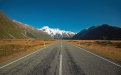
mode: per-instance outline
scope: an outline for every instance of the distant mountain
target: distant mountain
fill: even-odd
[[[77,39],[86,40],[121,40],[121,28],[115,26],[111,26],[107,24],[103,24],[102,26],[97,26],[93,28],[92,27],[87,29],[86,31],[88,32],[86,34],[84,33],[85,34],[81,33],[81,36],[80,34],[80,33],[79,33],[73,37],[73,38],[78,35],[78,37],[76,37]],[[80,31],[82,32],[84,30]],[[89,31],[89,29],[90,29],[90,30]],[[82,37],[82,35],[83,35],[83,36]]]
[[[20,22],[13,20],[14,21],[11,20],[6,16],[1,12],[3,11],[0,11],[0,39],[50,39],[51,37],[46,33],[42,31],[40,31],[28,25],[20,23]]]
[[[79,33],[72,37],[72,39],[79,39],[84,36],[91,31],[98,27],[99,26],[91,26],[93,27],[83,29],[83,30],[79,32]]]
[[[50,28],[47,26],[45,26],[37,30],[41,30],[45,32],[51,36],[53,38],[59,38],[57,39],[64,38],[72,38],[76,33],[68,31],[57,29],[59,28]]]

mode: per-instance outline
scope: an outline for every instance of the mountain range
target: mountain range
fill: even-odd
[[[100,26],[93,26],[89,28],[84,29],[78,33],[74,36],[73,35],[72,39],[76,39],[80,40],[78,39],[85,40],[121,40],[121,28],[115,26],[111,26],[107,24],[104,24]]]
[[[58,28],[49,28],[48,26],[44,26],[44,27],[37,29],[40,30],[41,30],[45,32],[51,36],[53,38],[58,39],[62,39],[60,38],[64,39],[68,38],[72,38],[76,33],[68,31],[62,30],[61,30]]]
[[[69,38],[77,40],[121,40],[121,28],[115,26],[111,26],[107,24],[104,24],[100,26],[93,26],[82,30],[78,33],[76,33],[69,31],[61,30],[58,28],[50,28],[47,26],[45,26],[41,28],[37,29],[26,24],[24,24],[15,20],[11,20],[0,11],[0,39],[51,39],[55,38],[56,39],[69,39]]]
[[[44,32],[30,26],[25,24],[23,24],[17,21],[13,20],[11,20],[6,16],[1,12],[3,11],[0,11],[0,39],[52,39],[48,34]]]
[[[93,26],[89,28],[86,28],[82,30],[74,36],[73,35],[72,39],[79,39],[84,36],[88,33],[92,31],[94,29],[98,27],[99,26]]]

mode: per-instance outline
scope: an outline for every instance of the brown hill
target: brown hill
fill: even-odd
[[[51,37],[46,33],[42,31],[38,30],[35,28],[31,27],[31,26],[20,23],[19,22],[10,20],[9,18],[2,13],[2,11],[0,11],[0,39],[31,39],[29,38],[36,39],[51,39]]]

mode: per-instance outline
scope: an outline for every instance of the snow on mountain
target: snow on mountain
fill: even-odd
[[[43,27],[39,29],[37,29],[45,32],[51,36],[53,38],[69,38],[73,37],[76,33],[68,31],[62,30],[61,30],[58,28],[50,28],[47,26],[45,26]]]

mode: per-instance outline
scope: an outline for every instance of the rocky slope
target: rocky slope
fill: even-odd
[[[17,21],[13,20],[14,21],[11,20],[6,16],[1,12],[3,11],[0,11],[0,39],[51,39],[51,37],[46,33],[42,31],[38,30],[37,29],[25,24],[23,24]]]

